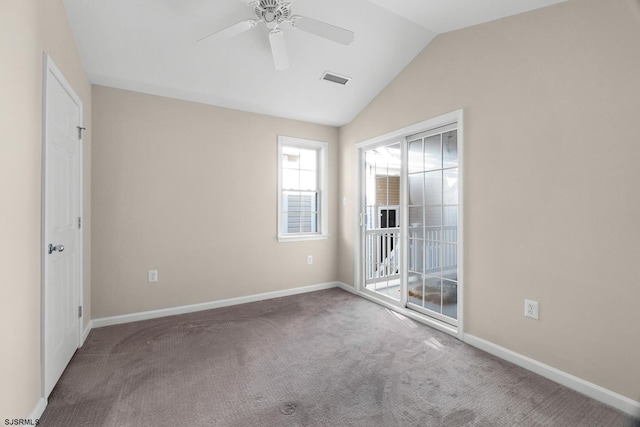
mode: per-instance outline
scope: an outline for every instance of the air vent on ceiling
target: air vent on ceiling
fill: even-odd
[[[351,78],[345,76],[341,76],[331,72],[325,71],[320,80],[324,80],[342,85],[344,85],[348,84],[351,79]]]

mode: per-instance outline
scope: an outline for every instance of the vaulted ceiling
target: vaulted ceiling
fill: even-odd
[[[256,18],[249,0],[63,0],[89,80],[95,84],[204,103],[235,109],[337,126],[350,122],[403,68],[439,34],[562,2],[558,0],[297,0],[291,6],[292,14],[305,16],[353,31],[356,37],[350,45],[343,45],[288,26],[282,25],[290,66],[287,70],[275,70],[269,40],[269,30],[263,23],[231,38],[210,43],[195,43],[202,37],[244,20]],[[344,86],[322,80],[325,70],[352,79]]]

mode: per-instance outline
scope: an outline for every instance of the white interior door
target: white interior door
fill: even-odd
[[[45,55],[44,110],[44,183],[43,284],[43,378],[45,397],[49,395],[80,343],[81,329],[80,305],[82,277],[81,197],[82,164],[80,127],[82,123],[82,106],[79,99],[49,57]]]

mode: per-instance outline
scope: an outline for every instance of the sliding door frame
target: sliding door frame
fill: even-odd
[[[365,285],[365,278],[364,267],[362,258],[365,254],[365,246],[366,232],[364,232],[366,220],[366,213],[363,209],[366,196],[362,190],[362,185],[365,179],[363,167],[365,160],[365,152],[374,149],[394,144],[400,144],[402,153],[404,153],[403,147],[405,143],[402,137],[391,137],[393,138],[378,139],[367,141],[357,145],[357,159],[358,163],[357,174],[357,220],[356,227],[357,243],[355,246],[357,251],[356,264],[356,287],[357,291],[360,295],[367,296],[373,299],[378,299],[390,305],[402,307],[406,306],[407,299],[405,293],[401,292],[400,299],[397,300],[366,288]],[[405,186],[401,169],[400,176],[400,225],[404,222],[405,215],[402,203],[404,199]],[[401,256],[400,273],[400,284],[404,283],[406,279],[406,267],[403,256]],[[403,234],[401,230],[398,244],[401,254],[404,250]],[[404,154],[401,159],[401,163],[405,163]]]
[[[354,283],[357,294],[417,321],[428,325],[463,340],[464,334],[464,292],[466,284],[464,270],[465,237],[464,222],[464,139],[463,110],[462,109],[420,122],[356,144],[356,207],[354,221],[355,225],[354,266]],[[434,317],[428,316],[414,310],[407,308],[407,288],[408,265],[406,256],[408,245],[407,229],[408,225],[408,211],[406,202],[408,197],[407,182],[408,178],[407,165],[408,158],[406,137],[457,122],[458,142],[459,185],[458,189],[459,195],[458,240],[459,245],[458,256],[457,320],[457,326],[453,326]],[[365,237],[363,231],[364,214],[363,209],[365,196],[362,190],[362,185],[364,158],[364,151],[400,141],[403,153],[400,190],[401,208],[400,206],[401,223],[400,242],[401,254],[400,275],[402,294],[399,302],[386,298],[371,291],[364,289],[364,278],[362,257]]]

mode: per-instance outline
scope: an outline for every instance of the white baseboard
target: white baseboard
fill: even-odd
[[[47,401],[46,399],[41,397],[38,401],[33,409],[29,415],[27,419],[32,420],[39,420],[47,406]]]
[[[95,319],[91,321],[93,329],[102,327],[169,316],[189,313],[247,303],[283,297],[337,287],[341,287],[340,283],[336,282],[331,282],[320,284],[307,286],[278,291],[256,294],[240,297],[189,305],[149,311]]]
[[[351,293],[357,295],[357,293],[354,287],[346,284],[342,282],[334,282],[336,283],[336,287],[338,287],[341,289]]]
[[[91,319],[86,326],[83,332],[82,339],[80,345],[81,348],[82,346],[86,340],[90,332],[93,327],[93,322]]]
[[[533,359],[472,335],[468,334],[464,334],[463,341],[470,345],[537,374],[576,391],[598,401],[608,405],[635,417],[640,416],[640,403],[617,393]]]

